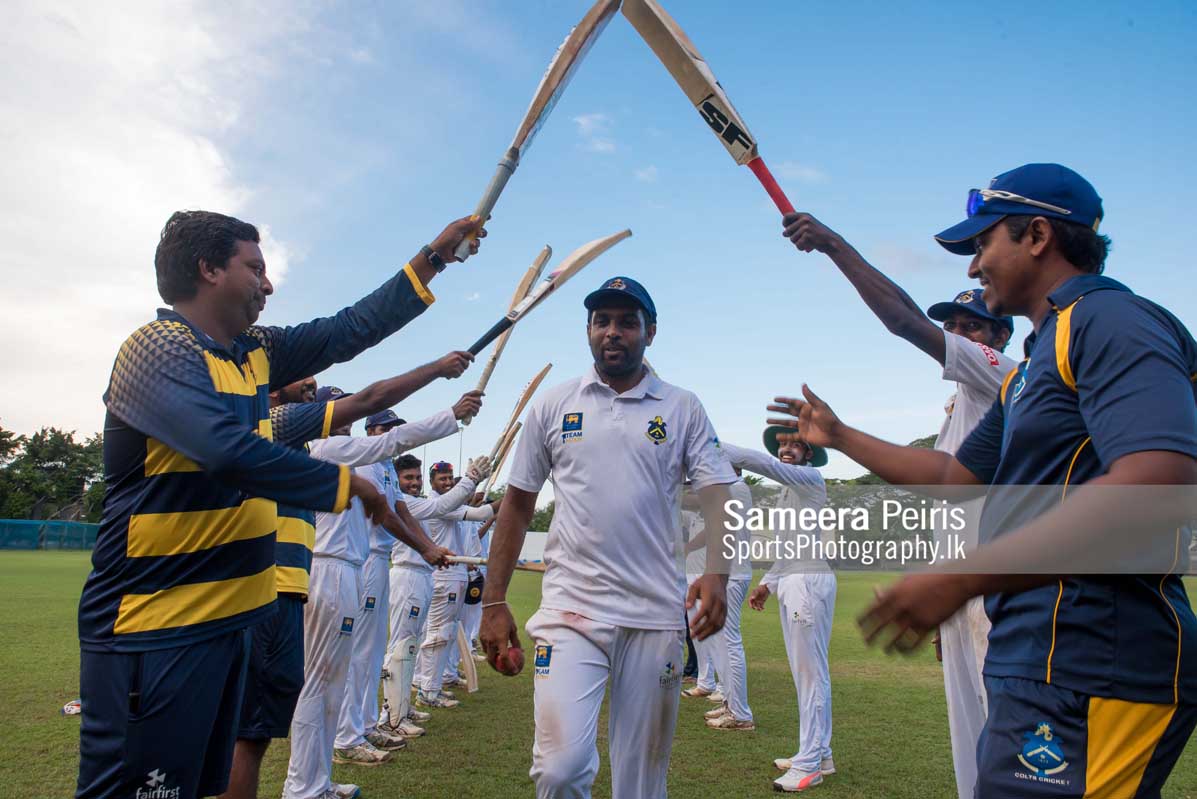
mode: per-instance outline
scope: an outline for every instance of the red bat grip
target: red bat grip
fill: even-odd
[[[784,215],[794,213],[794,208],[774,178],[760,156],[746,163],[763,186],[779,210]]]

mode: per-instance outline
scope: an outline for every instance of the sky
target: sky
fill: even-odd
[[[0,426],[27,434],[47,424],[89,435],[103,427],[102,396],[119,343],[161,305],[154,286],[153,253],[162,224],[176,208],[219,210],[258,224],[275,289],[260,323],[285,325],[332,313],[384,282],[450,221],[472,212],[557,45],[590,5],[585,0],[193,3],[43,3],[11,3],[0,34],[0,266],[3,284]],[[671,1],[665,3],[707,60],[759,143],[761,153],[795,204],[837,230],[925,307],[970,287],[966,259],[943,252],[931,235],[961,219],[967,190],[1022,162],[1060,161],[1089,178],[1105,201],[1103,229],[1115,242],[1106,273],[1165,305],[1193,329],[1197,281],[1185,243],[1193,234],[1189,191],[1197,182],[1192,136],[1197,127],[1197,4],[1061,2],[1009,9],[990,4]],[[393,338],[317,378],[351,391],[469,345],[504,313],[515,283],[545,243],[554,246],[553,265],[581,244],[627,227],[635,234],[599,259],[518,326],[488,388],[485,410],[463,434],[416,453],[452,461],[489,451],[525,382],[550,361],[549,386],[589,368],[582,297],[611,275],[632,275],[651,291],[659,312],[659,335],[647,354],[663,379],[697,392],[723,440],[758,446],[769,400],[808,383],[849,423],[898,443],[938,432],[950,386],[933,360],[885,331],[826,257],[798,252],[780,236],[779,215],[747,169],[735,165],[625,18],[617,15],[588,55],[498,202],[481,255],[450,267],[429,286],[438,302]],[[476,380],[486,353],[464,378],[432,384],[396,409],[410,421],[447,407]],[[833,453],[827,476],[854,477],[863,469]],[[1030,328],[1019,319],[1012,354]]]

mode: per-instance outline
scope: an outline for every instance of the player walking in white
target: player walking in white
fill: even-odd
[[[834,612],[837,578],[824,560],[776,560],[750,597],[750,606],[761,611],[770,593],[777,593],[783,637],[798,698],[799,722],[798,753],[774,762],[787,773],[773,782],[775,790],[797,793],[819,785],[825,776],[836,773],[831,751],[832,711],[828,651]],[[805,507],[817,511],[826,504],[827,496],[824,479],[816,467],[826,464],[826,451],[806,445],[786,444],[779,447],[776,434],[788,430],[772,426],[765,431],[765,444],[771,455],[724,443],[724,449],[735,466],[771,479],[783,485],[776,507],[798,511]]]
[[[701,514],[698,510],[698,500],[688,484],[684,484],[680,509],[681,538],[685,543],[685,569],[687,586],[703,575],[706,568],[706,548],[694,542],[704,529]],[[723,678],[723,674],[717,674],[714,652],[717,643],[718,633],[702,641],[692,640],[698,669],[695,685],[682,691],[683,696],[691,698],[704,698],[721,706],[725,698],[720,682]],[[687,610],[688,621],[701,610],[697,607]]]
[[[694,637],[704,639],[721,628],[725,614],[726,565],[712,557],[707,573],[686,590],[676,516],[682,478],[691,477],[712,530],[723,518],[734,473],[697,396],[662,381],[643,366],[643,353],[656,334],[656,310],[647,292],[634,280],[617,276],[586,297],[588,339],[595,366],[584,375],[545,392],[528,410],[491,550],[483,603],[482,642],[492,667],[511,675],[523,668],[518,633],[505,596],[541,486],[551,474],[557,506],[546,545],[541,607],[526,626],[535,644],[535,730],[531,774],[538,798],[588,797],[598,768],[597,725],[605,688],[610,687],[609,739],[614,799],[658,799],[664,797],[684,659],[682,609],[700,600],[705,611],[692,625]]]
[[[331,770],[337,721],[345,696],[345,683],[352,653],[352,637],[361,606],[362,588],[361,568],[369,552],[369,524],[359,505],[353,504],[341,514],[318,513],[308,600],[304,610],[305,656],[305,682],[298,701],[291,726],[291,752],[283,799],[317,799],[331,790]],[[348,438],[348,426],[335,431],[336,436],[310,443],[311,456],[326,461],[362,467],[444,436],[421,439],[412,434],[428,427],[404,425],[374,438]],[[443,563],[451,551],[433,543],[401,507],[395,507],[404,528],[388,531],[420,552],[429,564]],[[389,758],[389,753],[366,744],[338,757],[339,762],[379,763]],[[317,393],[326,392],[325,399],[343,392],[327,385]],[[403,747],[403,739],[396,739],[395,749]]]
[[[933,448],[953,455],[997,398],[1003,380],[1018,364],[1002,353],[1014,331],[1012,317],[993,317],[982,300],[980,288],[961,292],[950,302],[941,302],[930,307],[926,315],[899,286],[865,261],[843,238],[806,213],[785,217],[785,234],[803,251],[818,250],[830,256],[870,308],[889,330],[933,357],[943,368],[942,379],[956,384],[956,391],[945,404],[946,416]],[[953,759],[959,799],[971,799],[977,779],[977,743],[987,717],[987,700],[982,674],[990,627],[982,597],[973,597],[939,628]],[[965,548],[975,549],[982,500],[963,503],[968,519],[963,531],[972,535]],[[944,324],[941,330],[927,316]],[[941,527],[937,532],[942,536],[948,532]]]
[[[415,682],[418,690],[415,702],[417,707],[442,708],[456,707],[460,702],[450,696],[442,696],[445,669],[451,654],[456,648],[457,625],[464,602],[467,579],[467,567],[463,564],[453,564],[447,569],[437,570],[432,579],[432,594],[424,639],[419,649],[415,667]],[[465,506],[441,516],[427,520],[426,524],[431,538],[460,552],[466,551],[465,532],[460,521],[485,521],[495,516],[492,504],[477,508]],[[454,488],[453,464],[438,462],[430,468],[430,482],[435,493],[446,494]]]
[[[363,589],[353,637],[353,650],[347,678],[346,696],[340,713],[335,744],[335,757],[350,757],[347,752],[368,743],[382,750],[394,745],[396,736],[408,738],[421,736],[425,730],[413,724],[378,730],[378,706],[377,691],[386,650],[389,595],[388,575],[392,548],[399,542],[382,527],[373,525],[369,537],[369,554],[362,568]],[[480,410],[480,395],[470,391],[453,406],[430,418],[409,425],[389,410],[370,416],[366,422],[367,437],[379,436],[398,426],[407,426],[407,436],[419,439],[439,440],[457,432],[457,421]],[[395,507],[399,495],[398,479],[390,459],[386,458],[360,470],[387,498],[389,506]]]

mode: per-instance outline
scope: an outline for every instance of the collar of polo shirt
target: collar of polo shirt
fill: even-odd
[[[638,384],[619,396],[633,398],[642,398],[648,395],[658,400],[663,398],[662,382],[650,369]],[[588,373],[583,376],[582,389],[596,385],[610,391],[614,391],[602,379],[593,363]]]

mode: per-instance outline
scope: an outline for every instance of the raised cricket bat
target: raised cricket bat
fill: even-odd
[[[492,470],[479,492],[486,496],[497,477],[513,445],[514,440],[522,426],[522,422],[517,421],[508,431],[501,443],[493,463]]]
[[[493,466],[504,443],[509,441],[509,437],[513,436],[512,429],[529,401],[552,367],[550,362],[529,381],[518,399],[508,420],[503,429],[503,433],[489,455]]]
[[[783,215],[793,213],[793,207],[759,155],[757,144],[708,65],[676,21],[654,0],[623,0],[622,12],[664,65],[737,164],[749,166]]]
[[[552,246],[546,245],[521,279],[517,286],[508,310],[513,310],[528,293],[539,278],[552,253]],[[483,370],[475,391],[484,392],[498,360],[504,349],[512,333],[510,329],[499,336],[494,349]],[[474,417],[468,416],[462,420],[464,425],[469,425]]]
[[[552,293],[563,285],[586,266],[616,244],[632,235],[629,228],[619,232],[583,245],[566,257],[562,263],[543,280],[521,301],[468,349],[475,356],[490,343],[529,313]]]
[[[476,218],[485,220],[489,217],[498,199],[534,137],[546,120],[578,66],[619,7],[619,0],[598,0],[581,20],[570,32],[557,50],[545,72],[511,144],[502,158],[474,213]],[[471,237],[466,237],[454,254],[461,260],[468,258]]]

